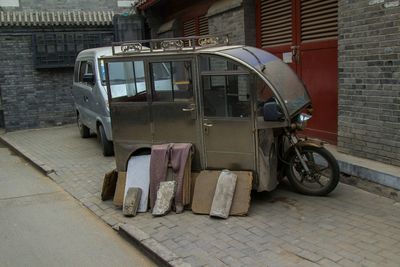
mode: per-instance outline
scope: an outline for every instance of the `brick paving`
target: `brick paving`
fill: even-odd
[[[122,212],[114,207],[110,201],[103,202],[99,199],[104,173],[115,167],[114,158],[104,158],[95,138],[81,139],[75,126],[62,127],[7,133],[2,137],[49,172],[50,177],[97,215],[112,226],[126,223],[134,226],[152,238],[142,241],[149,243],[156,241],[173,252],[184,261],[195,266],[400,266],[400,203],[390,199],[373,194],[351,186],[342,184],[328,197],[309,197],[292,192],[290,187],[284,185],[271,193],[253,193],[251,208],[248,217],[230,217],[226,220],[215,219],[202,215],[194,215],[189,210],[179,215],[172,213],[166,216],[153,218],[150,213],[141,214],[133,218],[122,217]]]

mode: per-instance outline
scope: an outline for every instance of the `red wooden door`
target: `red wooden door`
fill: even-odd
[[[314,111],[313,117],[309,122],[305,134],[336,144],[337,139],[338,77],[337,52],[337,16],[338,0],[332,0],[258,0],[257,33],[258,45],[285,60],[294,69],[305,84],[311,96]]]

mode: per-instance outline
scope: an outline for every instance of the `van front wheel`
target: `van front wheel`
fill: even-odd
[[[77,123],[80,134],[81,137],[84,138],[88,138],[90,135],[90,129],[82,123],[79,113],[77,115]]]
[[[100,142],[102,146],[102,152],[104,156],[113,156],[114,154],[113,142],[108,140],[107,140],[105,132],[103,126],[100,124],[98,127],[98,133],[100,138]]]

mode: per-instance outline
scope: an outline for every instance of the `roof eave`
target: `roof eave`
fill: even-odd
[[[143,11],[151,7],[156,4],[156,3],[160,1],[161,0],[142,0],[138,2],[135,6],[137,9]]]

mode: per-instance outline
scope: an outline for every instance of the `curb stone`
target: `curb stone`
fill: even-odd
[[[398,175],[394,175],[376,170],[371,169],[360,165],[355,164],[351,164],[342,160],[338,159],[338,162],[341,172],[357,177],[361,177],[362,178],[378,184],[393,188],[400,191],[400,184],[399,180],[400,176]]]
[[[5,144],[14,152],[19,155],[32,164],[43,173],[46,175],[50,174],[55,172],[52,168],[43,163],[28,152],[26,151],[22,148],[15,144],[5,136],[0,136],[0,141],[1,141]]]
[[[149,236],[149,235],[136,227],[132,225],[127,224],[119,225],[119,230],[120,234],[129,238],[136,244],[140,246],[146,253],[150,254],[152,258],[155,258],[157,262],[163,266],[186,267],[192,266],[188,263],[184,262],[184,260],[171,251],[163,245]]]
[[[99,216],[94,212],[84,203],[75,197],[69,192],[63,188],[63,190],[67,192],[75,199],[96,216],[108,225],[114,230],[118,232],[122,237],[126,238],[145,253],[152,259],[161,266],[186,267],[191,267],[191,265],[187,263],[181,258],[157,241],[152,238],[146,233],[131,225],[126,224],[122,224],[112,217],[110,216]],[[4,135],[0,137],[0,142],[4,143],[7,147],[27,161],[37,169],[56,183],[59,177],[54,169],[43,163],[21,147],[15,144]]]

